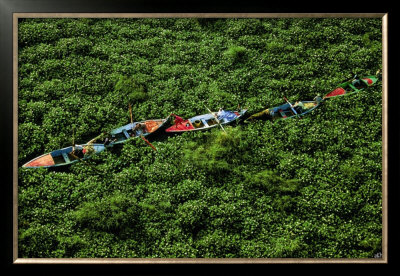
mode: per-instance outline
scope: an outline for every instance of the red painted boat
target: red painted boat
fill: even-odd
[[[214,112],[206,114],[196,116],[186,120],[184,120],[178,116],[179,120],[172,126],[166,129],[166,132],[170,133],[174,133],[192,131],[196,131],[209,129],[215,127],[219,125],[223,125],[231,123],[237,120],[241,117],[246,113],[247,109],[243,109],[239,111],[232,111],[222,110],[219,112]]]

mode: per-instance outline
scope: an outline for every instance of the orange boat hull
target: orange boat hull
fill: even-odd
[[[55,165],[55,163],[53,158],[50,153],[45,155],[41,156],[23,165],[23,167],[36,167],[51,166]]]

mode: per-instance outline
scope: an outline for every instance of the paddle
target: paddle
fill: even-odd
[[[155,147],[142,135],[140,137],[151,147],[152,147],[153,150],[157,151]]]
[[[132,131],[133,129],[133,121],[132,108],[130,102],[129,105],[129,109],[131,122],[132,126]]]
[[[296,114],[297,118],[300,118],[301,120],[301,118],[294,108],[293,106],[286,97],[283,97],[288,104],[289,104],[291,109],[293,110],[294,114]]]
[[[73,130],[72,141],[72,153],[74,153],[75,149],[75,141],[74,136],[75,130],[75,126],[73,126]]]
[[[210,113],[212,116],[213,114],[213,116],[218,124],[222,129],[225,133],[226,133],[225,129],[224,129],[220,123],[220,122],[215,114],[206,106],[205,106],[204,102],[203,104]]]
[[[73,149],[70,154],[72,156],[79,161],[85,161],[85,162],[87,161],[81,158],[76,155],[75,154],[75,146],[73,146]]]
[[[70,154],[76,159],[78,159],[78,161],[82,161],[82,159],[76,155],[75,154],[75,141],[74,136],[75,128],[73,128],[72,144],[72,150]]]
[[[152,146],[152,149],[156,151],[156,148],[141,134],[140,136],[151,148]],[[131,121],[132,127],[132,132],[134,131],[133,124],[133,118],[131,104],[129,104],[129,108]]]
[[[290,103],[286,97],[285,96],[283,97],[290,106],[290,107],[295,114],[295,115],[299,115],[298,114],[291,103]]]
[[[105,137],[106,134],[109,135],[111,134],[108,132],[103,132],[103,133],[97,136],[91,140],[86,143],[88,144],[92,144],[97,140],[101,140],[101,141],[105,139],[106,138],[108,137]],[[113,141],[110,141],[111,146],[112,146],[111,142]]]
[[[81,158],[76,155],[75,154],[75,136],[74,138],[75,132],[75,125],[73,128],[72,143],[72,150],[70,154],[76,159],[78,159],[78,161],[84,161]],[[90,143],[89,141],[88,145]]]

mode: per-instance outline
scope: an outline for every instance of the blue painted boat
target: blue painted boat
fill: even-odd
[[[112,139],[111,145],[123,143],[133,138],[137,138],[143,136],[145,137],[155,133],[158,130],[165,126],[166,122],[167,122],[169,117],[165,119],[146,120],[144,121],[130,123],[121,127],[114,129],[110,132]]]
[[[81,160],[85,160],[102,151],[106,149],[106,146],[102,144],[83,144],[79,145],[71,146],[53,151],[49,153],[44,154],[24,164],[22,167],[27,168],[35,168],[44,167],[42,168],[56,167],[73,164]]]
[[[165,130],[169,133],[174,133],[190,131],[196,131],[209,129],[214,127],[218,127],[219,124],[224,125],[232,123],[240,118],[246,113],[247,109],[242,109],[238,111],[234,111],[222,110],[218,112],[214,112],[206,114],[196,116],[186,120],[183,120],[170,127]]]
[[[115,145],[127,142],[128,140],[140,137],[145,137],[153,134],[164,127],[168,121],[169,117],[162,119],[147,120],[136,122],[130,123],[112,130],[108,133],[104,133],[93,139],[88,142],[88,144],[95,143],[102,143],[107,147],[111,147]]]
[[[294,103],[289,103],[289,102],[279,106],[266,109],[260,112],[254,114],[247,118],[245,122],[251,121],[255,119],[278,120],[276,119],[287,119],[297,117],[301,117],[309,113],[319,106],[323,99],[319,99],[314,101],[301,101]]]

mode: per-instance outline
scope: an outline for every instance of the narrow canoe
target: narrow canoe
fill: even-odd
[[[366,76],[368,77],[358,78],[354,78],[353,80],[345,82],[339,85],[337,88],[330,92],[326,94],[323,98],[325,99],[334,97],[347,95],[359,92],[373,85],[377,82],[378,78],[377,76]]]
[[[106,148],[103,144],[84,144],[82,145],[77,145],[55,150],[49,153],[44,154],[24,164],[22,167],[27,168],[36,168],[43,167],[45,168],[63,166],[72,164],[81,160],[87,159],[96,154],[102,151]]]
[[[153,134],[164,127],[168,121],[169,117],[163,119],[146,120],[144,121],[130,123],[115,129],[111,130],[110,135],[110,143],[106,146],[112,146],[118,144],[124,143],[129,140],[135,138],[143,136],[144,137]]]
[[[240,118],[246,113],[247,109],[243,109],[239,111],[231,111],[223,110],[218,116],[217,112],[200,115],[191,118],[183,121],[170,127],[166,129],[166,132],[171,133],[175,133],[191,131],[197,131],[204,130],[216,127],[218,127],[219,124],[224,125],[234,122]]]
[[[301,105],[297,105],[294,103],[286,103],[282,105],[275,107],[269,108],[262,111],[254,114],[245,120],[245,122],[251,121],[255,119],[265,119],[269,120],[286,119],[303,116],[309,113],[320,105],[320,101],[300,101]],[[291,105],[294,106],[294,108],[291,107]],[[295,114],[294,109],[296,112]]]

